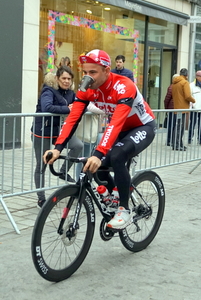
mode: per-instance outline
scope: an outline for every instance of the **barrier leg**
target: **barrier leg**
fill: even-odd
[[[188,173],[190,174],[201,164],[201,160],[196,166],[192,168],[192,170]]]
[[[0,195],[0,202],[2,205],[12,225],[16,232],[16,233],[20,234],[20,232],[11,214],[10,213],[10,212],[7,207],[2,197]]]

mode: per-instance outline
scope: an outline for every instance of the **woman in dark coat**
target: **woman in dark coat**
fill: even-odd
[[[64,115],[63,119],[70,113],[75,97],[75,93],[70,89],[74,75],[71,69],[66,66],[61,66],[57,71],[56,76],[51,73],[45,74],[44,83],[36,108],[36,113],[42,113],[46,112],[50,113]],[[43,166],[42,156],[46,150],[50,149],[51,144],[55,144],[54,143],[59,134],[62,122],[59,116],[46,116],[42,117],[35,117],[31,130],[32,132],[32,138],[36,159],[36,167],[34,176],[36,188],[43,188],[45,183],[44,179],[45,175],[40,173]],[[83,144],[76,136],[72,136],[67,146],[69,150],[69,156],[78,157],[82,150]],[[74,181],[69,174],[66,174],[73,164],[69,162],[66,171],[66,163],[65,161],[60,170],[63,174],[59,177],[72,183]],[[42,191],[37,192],[38,198],[38,206],[41,208],[45,201],[45,192]]]

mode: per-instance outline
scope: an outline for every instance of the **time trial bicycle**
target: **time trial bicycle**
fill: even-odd
[[[33,261],[36,269],[41,276],[47,280],[57,282],[68,278],[78,269],[83,262],[90,248],[93,238],[95,226],[96,212],[94,205],[95,203],[103,217],[100,226],[99,235],[104,241],[108,241],[115,236],[119,236],[120,240],[125,248],[133,252],[137,252],[143,250],[152,242],[158,231],[162,221],[165,205],[165,191],[163,183],[158,174],[149,170],[138,172],[132,177],[130,189],[129,206],[132,213],[132,218],[130,223],[126,228],[119,230],[113,230],[106,226],[109,221],[113,217],[115,212],[106,206],[97,190],[97,185],[105,185],[108,183],[99,180],[98,173],[101,168],[94,174],[88,171],[85,173],[81,172],[79,181],[75,184],[68,184],[61,187],[50,196],[38,214],[33,231],[31,244]],[[76,163],[86,163],[87,158],[68,158],[61,155],[60,159],[70,160]],[[127,162],[127,167],[130,171],[132,163],[137,164],[134,157]],[[50,170],[54,175],[59,176],[60,175],[50,164]]]

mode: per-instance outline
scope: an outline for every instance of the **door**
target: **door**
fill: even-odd
[[[162,49],[156,47],[150,46],[148,48],[148,72],[147,91],[147,100],[150,105],[152,109],[157,109],[159,108],[160,98],[161,74],[161,67],[162,53]]]
[[[164,109],[164,98],[166,94],[168,86],[171,84],[171,77],[173,73],[173,50],[153,45],[149,45],[148,48],[147,72],[146,91],[146,98],[148,102],[152,109]]]

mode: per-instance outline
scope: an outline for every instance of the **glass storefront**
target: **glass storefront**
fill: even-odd
[[[147,100],[153,108],[163,108],[163,102],[160,98],[162,94],[161,90],[163,63],[163,52],[168,49],[176,49],[177,35],[177,25],[169,22],[151,17],[147,18],[146,16],[127,9],[120,8],[97,1],[87,0],[70,0],[66,1],[56,0],[41,0],[40,19],[40,36],[39,83],[39,91],[43,81],[43,75],[48,71],[56,71],[62,57],[68,56],[71,60],[71,65],[75,75],[75,91],[83,74],[79,62],[79,58],[80,54],[96,48],[103,49],[109,54],[112,60],[112,68],[115,68],[115,57],[122,53],[126,58],[125,67],[133,71],[135,81],[139,88],[145,95]],[[168,80],[166,87],[170,84],[172,70],[171,68]],[[158,44],[149,46],[149,42]],[[171,60],[168,66],[172,66]],[[170,55],[169,60],[173,59]]]
[[[201,70],[201,24],[199,23],[197,24],[196,25],[196,32],[195,43],[194,66],[194,71],[193,76],[197,70]],[[201,18],[201,7],[197,7],[197,16],[200,16]]]
[[[175,46],[177,45],[177,24],[171,23],[165,20],[157,19],[158,18],[149,17],[148,32],[148,40],[154,42],[170,45]]]

